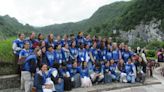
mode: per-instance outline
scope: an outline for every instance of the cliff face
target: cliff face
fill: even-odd
[[[146,24],[142,23],[141,23],[134,28],[134,29],[127,31],[129,32],[120,31],[120,37],[121,37],[126,40],[127,40],[130,45],[134,44],[136,41],[140,41],[149,42],[153,40],[164,41],[164,33],[160,28],[161,24],[161,20],[157,21],[158,20],[154,19],[153,20]]]

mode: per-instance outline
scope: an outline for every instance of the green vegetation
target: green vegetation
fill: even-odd
[[[154,40],[155,41],[153,41],[146,45],[146,48],[150,50],[158,50],[160,48],[164,48],[164,42],[162,42]]]
[[[158,20],[161,20],[161,26],[159,26],[159,28],[164,34],[164,0],[133,0],[126,2],[120,1],[122,2],[116,2],[99,8],[90,18],[74,23],[70,22],[71,23],[57,24],[51,25],[43,27],[36,28],[31,26],[28,24],[24,25],[18,22],[15,18],[11,18],[11,17],[7,15],[5,16],[0,16],[0,64],[2,60],[5,63],[13,63],[13,57],[12,50],[11,45],[12,47],[12,42],[16,37],[18,33],[25,33],[26,37],[30,32],[34,31],[38,33],[41,32],[45,34],[54,33],[55,35],[60,34],[60,35],[74,33],[81,31],[85,32],[85,33],[93,35],[108,36],[114,37],[113,40],[117,42],[123,42],[127,43],[128,42],[123,39],[122,40],[119,36],[120,34],[119,30],[127,31],[131,29],[134,29],[135,26],[142,22],[146,24],[147,23],[149,22],[154,18]],[[139,46],[141,47],[145,47],[150,50],[146,54],[150,57],[154,57],[155,55],[155,51],[159,48],[163,47],[164,49],[164,42],[156,41],[156,40],[149,43],[141,41],[144,39],[137,39],[132,46],[132,48],[135,48]],[[4,66],[2,65],[3,67],[0,66],[0,71],[2,71],[2,74],[7,74],[14,73],[14,70],[12,65]],[[113,30],[118,30],[114,33]]]
[[[127,5],[128,7],[129,2],[122,2],[124,1],[120,2],[113,3],[109,5],[104,5],[106,6],[101,7],[88,19],[80,21],[81,22],[72,23],[56,24],[52,25],[39,28],[40,31],[48,33],[60,34],[69,33],[76,33],[80,31],[83,31],[92,34],[100,35],[104,35],[104,33],[108,35],[108,37],[110,33],[109,32],[111,28],[109,27],[114,26],[114,21],[120,16],[121,16],[126,9]],[[98,33],[95,31],[99,31]]]
[[[0,40],[3,40],[9,38],[7,37],[17,36],[17,34],[21,33],[25,33],[26,34],[32,31],[36,31],[36,29],[33,29],[35,28],[29,25],[28,24],[24,25],[18,22],[17,19],[13,18],[9,17],[11,16],[6,15],[4,16],[0,16]]]
[[[111,36],[112,34],[112,32],[111,31],[115,29],[118,30],[128,31],[128,30],[132,29],[138,24],[142,21],[142,22],[146,24],[147,23],[154,18],[158,20],[162,20],[161,26],[160,29],[163,30],[164,30],[164,0],[132,0],[127,2],[120,1],[122,2],[116,2],[99,8],[90,18],[79,22],[73,23],[56,24],[44,27],[39,28],[39,30],[49,33],[49,32],[53,32],[55,34],[65,33],[69,33],[71,32],[76,33],[79,31],[83,31],[92,35],[102,35]]]
[[[127,9],[124,13],[123,13],[121,17],[121,21],[119,22],[118,22],[121,28],[122,29],[126,31],[127,30],[132,29],[138,24],[142,21],[145,23],[149,22],[150,21],[154,18],[158,19],[156,20],[164,19],[164,9],[163,11],[164,5],[164,1],[162,0],[132,0],[131,3],[130,7],[129,5]]]
[[[16,72],[16,67],[13,60],[14,60],[14,58],[12,50],[12,42],[15,38],[16,40],[16,37],[11,37],[5,40],[1,41],[0,42],[0,72],[1,70],[0,75],[4,75],[15,74]]]
[[[13,62],[13,57],[12,46],[12,42],[15,38],[16,40],[16,37],[11,37],[13,38],[10,38],[6,40],[0,41],[0,63],[1,61],[6,62]]]
[[[147,57],[155,57],[156,55],[156,51],[154,50],[148,50],[146,53]]]

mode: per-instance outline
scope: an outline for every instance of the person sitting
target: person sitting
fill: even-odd
[[[90,78],[89,71],[87,67],[87,62],[82,62],[82,67],[80,71],[81,79],[81,87],[91,87],[92,85],[91,79]]]
[[[69,91],[72,90],[72,85],[70,73],[68,70],[67,66],[65,62],[62,63],[62,68],[60,70],[61,77],[63,78],[64,82],[64,89],[65,91]]]
[[[52,68],[49,69],[49,75],[54,84],[55,88],[55,91],[58,92],[64,92],[64,81],[59,74],[59,70],[60,64],[56,62],[55,62]]]
[[[81,86],[80,72],[80,67],[77,66],[77,62],[75,60],[72,64],[72,67],[69,69],[71,77],[72,85],[74,88],[77,88]]]
[[[126,83],[127,81],[126,77],[127,77],[126,73],[125,72],[125,64],[123,59],[120,59],[117,66],[118,66],[118,70],[120,73],[120,82],[122,82]]]
[[[97,62],[94,67],[93,69],[93,73],[91,75],[92,82],[97,84],[103,82],[104,76],[103,69],[101,63],[99,63]]]
[[[128,59],[128,61],[126,65],[125,66],[125,71],[127,75],[127,82],[130,83],[135,83],[135,73],[134,75],[133,67],[131,59]]]
[[[113,81],[119,81],[119,73],[117,71],[117,66],[114,60],[112,58],[110,61],[110,64],[109,68],[111,72],[112,80]]]
[[[139,82],[144,83],[146,75],[146,67],[147,65],[146,64],[140,56],[138,61],[134,63],[136,67],[137,76],[136,81]]]
[[[110,65],[110,63],[111,62],[107,61],[103,64],[105,65],[104,68],[104,81],[105,83],[109,83],[112,82],[112,78],[110,68],[109,69]]]
[[[36,92],[53,92],[54,91],[54,87],[53,83],[49,77],[48,76],[48,68],[46,67],[49,67],[45,64],[41,64],[40,70],[35,74],[34,81],[34,87],[36,88]]]

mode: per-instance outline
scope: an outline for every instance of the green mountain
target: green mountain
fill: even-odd
[[[162,20],[161,26],[160,29],[163,30],[164,28],[164,0],[132,0],[127,2],[120,1],[122,2],[117,2],[101,7],[88,19],[80,21],[75,23],[71,23],[57,24],[47,26],[39,28],[42,32],[47,32],[45,33],[53,32],[54,34],[73,33],[71,32],[75,33],[79,31],[83,31],[87,33],[101,35],[105,35],[107,36],[112,35],[112,30],[120,30],[127,31],[132,29],[141,22],[141,21],[145,23],[145,24],[150,21],[154,18],[158,20]]]
[[[124,12],[129,2],[125,2],[121,1],[123,2],[118,2],[110,4],[111,5],[106,5],[102,7],[101,7],[88,19],[83,20],[75,23],[71,22],[73,23],[56,24],[43,27],[39,28],[39,30],[40,30],[47,33],[52,32],[55,34],[69,33],[74,32],[72,33],[76,33],[80,31],[86,31],[90,29],[91,28],[97,29],[97,26],[100,26],[107,23],[111,22],[119,16]],[[105,24],[104,26],[106,26]]]
[[[164,0],[132,0],[127,2],[123,1],[117,2],[107,5],[100,7],[90,18],[77,22],[73,22],[60,24],[56,24],[42,27],[38,28],[39,27],[36,28],[29,25],[24,25],[18,22],[15,18],[11,18],[11,17],[7,15],[5,16],[0,16],[0,39],[4,39],[11,36],[14,36],[19,33],[23,32],[26,33],[24,32],[30,33],[28,32],[35,31],[40,32],[48,34],[50,33],[59,34],[65,34],[76,33],[80,31],[83,31],[92,35],[98,35],[109,36],[113,35],[113,30],[119,30],[128,31],[135,28],[135,26],[140,24],[140,22],[147,23],[148,23],[154,18],[157,20],[161,20],[161,24],[159,27],[159,28],[162,32],[164,29]]]
[[[9,17],[11,16],[6,15],[4,16],[0,16],[0,37],[1,41],[3,39],[9,38],[7,37],[17,36],[17,34],[21,33],[25,33],[26,34],[32,31],[35,31],[36,29],[28,24],[24,25],[18,22],[17,19],[13,18]]]

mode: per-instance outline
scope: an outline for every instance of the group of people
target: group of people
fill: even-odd
[[[106,38],[107,37],[102,38],[101,36],[94,36],[91,38],[90,34],[83,35],[83,32],[79,32],[77,36],[73,34],[68,35],[64,35],[62,39],[60,35],[53,36],[55,34],[49,34],[45,39],[43,34],[39,33],[37,38],[35,32],[32,32],[29,37],[30,38],[25,39],[25,35],[22,33],[18,35],[18,39],[14,40],[12,46],[15,57],[15,61],[18,65],[18,72],[21,76],[21,89],[27,92],[31,92],[32,87],[37,92],[59,92],[68,91],[73,88],[84,87],[89,87],[95,84],[117,82],[133,83],[138,82],[144,82],[145,80],[146,67],[146,63],[142,57],[140,56],[138,52],[132,51],[130,47],[123,43],[118,44],[112,41],[112,37]]]

